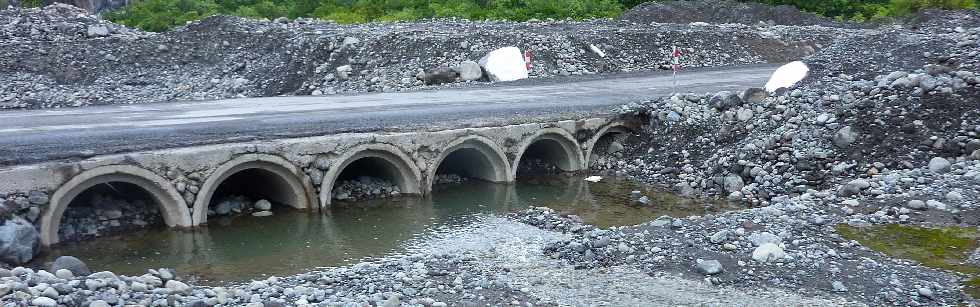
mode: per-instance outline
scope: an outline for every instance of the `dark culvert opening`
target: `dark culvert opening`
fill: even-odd
[[[458,184],[473,179],[481,180],[491,182],[495,180],[495,170],[492,164],[483,153],[476,149],[470,148],[462,148],[454,151],[448,155],[442,160],[435,173],[435,177],[433,180],[433,185]]]
[[[611,168],[614,160],[618,158],[622,158],[625,153],[625,149],[624,145],[629,135],[628,133],[615,132],[611,132],[600,137],[592,147],[590,156],[589,167],[595,169],[606,169]]]
[[[252,168],[237,172],[225,179],[214,191],[210,199],[208,217],[224,217],[248,214],[255,216],[267,216],[272,215],[273,211],[282,208],[289,208],[296,205],[299,200],[287,180],[273,172],[258,168]]]
[[[549,139],[542,139],[535,142],[528,146],[520,160],[517,170],[517,177],[528,176],[551,175],[560,173],[571,168],[569,164],[570,162],[566,152],[563,147],[558,141]]]
[[[165,227],[165,222],[162,215],[158,201],[149,192],[135,184],[123,182],[111,182],[98,184],[87,189],[74,198],[67,207],[61,219],[58,229],[59,242],[78,241],[130,231],[148,228]]]
[[[331,199],[342,201],[356,201],[400,196],[402,191],[399,185],[400,179],[400,174],[396,166],[380,157],[365,157],[349,163],[341,172],[333,184]]]

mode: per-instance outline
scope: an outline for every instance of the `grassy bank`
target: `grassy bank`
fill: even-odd
[[[975,298],[980,298],[980,267],[966,263],[966,260],[974,250],[980,247],[979,235],[976,228],[961,228],[957,227],[929,228],[891,224],[866,228],[857,228],[846,225],[837,226],[837,232],[846,239],[854,240],[871,249],[893,257],[914,260],[925,266],[957,272],[967,275],[969,278],[964,284],[965,291]]]

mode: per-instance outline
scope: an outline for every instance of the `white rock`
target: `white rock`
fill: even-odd
[[[786,255],[782,248],[777,245],[773,243],[765,243],[755,249],[752,254],[752,257],[755,261],[763,263],[776,261],[784,258]]]
[[[46,297],[37,297],[31,301],[32,306],[53,307],[57,306],[57,303],[54,299]]]
[[[931,172],[938,173],[944,173],[949,171],[951,166],[950,162],[944,158],[940,157],[934,157],[929,161],[928,167]]]
[[[954,191],[950,191],[945,195],[945,199],[950,202],[959,202],[963,200],[963,195],[958,192]]]
[[[254,204],[255,209],[260,211],[264,211],[271,210],[272,206],[271,202],[265,199],[261,199]]]
[[[931,208],[934,208],[940,210],[944,210],[948,207],[944,203],[934,200],[926,200],[926,205]]]
[[[62,279],[71,279],[75,276],[74,275],[70,270],[66,269],[59,269],[55,272],[55,276]]]
[[[766,91],[773,92],[781,88],[789,88],[794,86],[798,82],[804,79],[808,75],[809,69],[806,64],[800,61],[794,61],[780,67],[774,72],[765,86]]]
[[[482,78],[483,72],[481,66],[477,63],[473,61],[463,61],[455,69],[459,74],[460,79],[464,81],[473,81]]]
[[[589,182],[593,182],[593,183],[601,181],[602,177],[600,176],[588,176],[590,177],[586,177],[584,180]]]
[[[604,57],[603,58],[606,56],[605,52],[604,52],[596,46],[592,44],[590,44],[590,50],[600,57]]]
[[[165,287],[173,292],[185,294],[190,292],[191,288],[190,286],[179,281],[175,280],[168,280],[166,283]]]
[[[528,78],[528,73],[524,57],[519,48],[515,47],[505,47],[489,52],[487,55],[480,59],[479,63],[492,81],[511,81]]]

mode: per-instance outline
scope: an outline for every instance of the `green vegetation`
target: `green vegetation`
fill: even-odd
[[[943,228],[928,228],[893,224],[866,228],[857,228],[842,224],[837,226],[837,230],[845,239],[854,240],[871,249],[896,258],[911,259],[919,262],[923,265],[930,267],[962,273],[972,277],[964,284],[967,293],[976,298],[980,298],[980,267],[970,265],[965,262],[973,251],[980,246],[980,233],[974,228],[947,227]]]
[[[822,1],[804,0],[760,0],[760,2],[772,5],[792,5],[802,10],[842,20],[858,22],[905,16],[916,12],[920,10],[933,8],[940,9],[969,9],[976,8],[976,0],[845,0],[826,0]]]
[[[110,20],[150,31],[160,31],[211,15],[222,14],[254,18],[311,17],[332,20],[342,23],[358,23],[374,21],[407,21],[438,17],[455,17],[475,20],[498,19],[522,21],[534,18],[577,19],[616,17],[625,10],[647,0],[142,0],[121,10],[106,15]],[[786,4],[795,6],[803,10],[838,19],[860,22],[907,15],[926,8],[958,9],[976,8],[976,0],[755,0],[770,5]]]

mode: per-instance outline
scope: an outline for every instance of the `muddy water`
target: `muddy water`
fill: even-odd
[[[405,251],[407,242],[423,240],[447,229],[479,227],[485,216],[521,210],[530,206],[547,206],[566,213],[579,215],[587,222],[602,227],[642,223],[663,215],[684,216],[728,209],[726,205],[692,201],[622,180],[608,178],[598,183],[589,183],[579,176],[555,176],[527,179],[510,186],[473,181],[457,185],[437,187],[430,197],[422,198],[402,198],[335,205],[328,213],[311,213],[276,208],[270,217],[243,216],[209,221],[209,226],[192,231],[176,231],[164,229],[146,230],[74,243],[62,244],[44,253],[34,264],[40,266],[60,255],[72,255],[84,260],[93,271],[106,270],[128,275],[141,275],[148,268],[166,267],[176,269],[181,275],[196,278],[198,282],[211,284],[249,280],[266,276],[295,274],[319,267],[344,265],[367,258],[395,254]],[[651,207],[632,206],[629,194],[633,190],[641,190],[653,200]]]

